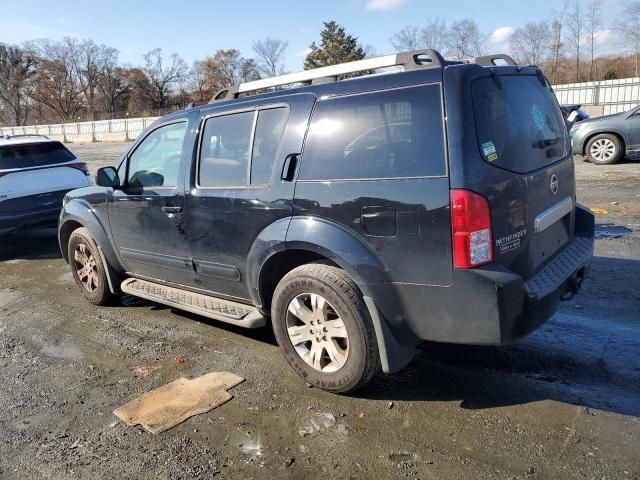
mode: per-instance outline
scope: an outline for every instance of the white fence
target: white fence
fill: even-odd
[[[124,140],[133,140],[148,126],[159,117],[146,117],[144,118],[132,118],[98,121],[58,124],[6,127],[0,128],[0,134],[11,135],[20,135],[35,134],[44,135],[59,139],[69,143],[78,140],[83,142],[102,141],[111,134],[123,134],[118,137]]]
[[[555,93],[558,99],[561,104],[580,104],[592,107],[599,107],[597,110],[591,109],[593,113],[600,113],[600,115],[604,115],[626,111],[640,104],[640,78],[628,78],[624,79],[592,82],[578,83],[554,86]]]
[[[60,124],[8,127],[0,127],[0,135],[41,134],[67,142],[84,142],[133,140],[158,117],[146,117]],[[588,107],[590,115],[595,116],[621,112],[632,108],[640,104],[640,77],[626,79],[568,84],[553,86],[560,104],[581,104]]]

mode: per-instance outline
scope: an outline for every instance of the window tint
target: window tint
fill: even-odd
[[[202,138],[199,169],[199,186],[204,187],[231,186],[243,186],[247,184],[247,176],[251,137],[255,113],[254,111],[245,112],[215,117],[206,120]]]
[[[268,184],[271,177],[273,166],[279,147],[288,111],[286,108],[273,108],[259,111],[257,121],[252,155],[251,176],[251,184],[256,185],[261,185]]]
[[[499,82],[491,78],[476,79],[472,84],[473,107],[480,152],[484,159],[491,164],[520,173],[526,173],[545,166],[567,156],[569,152],[569,143],[566,127],[560,110],[549,86],[543,87],[536,76],[526,75],[499,76]]]
[[[444,145],[440,89],[437,84],[343,97],[321,101],[317,104],[304,148],[300,178],[310,180],[388,178],[444,175],[445,171]]]
[[[176,187],[181,159],[182,147],[187,124],[183,122],[160,127],[147,136],[131,155],[129,159],[127,183],[129,187]]]
[[[0,147],[0,169],[6,169],[29,168],[68,162],[77,158],[59,142],[43,142],[41,143],[25,144],[5,146]]]

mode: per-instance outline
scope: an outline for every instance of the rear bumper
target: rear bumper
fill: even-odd
[[[7,234],[20,229],[35,227],[56,226],[61,207],[59,206],[51,209],[31,211],[22,213],[10,214],[0,214],[0,235]]]
[[[594,241],[594,218],[592,213],[584,207],[576,206],[575,239],[561,251],[533,277],[527,280],[504,267],[494,264],[468,270],[453,270],[453,284],[446,286],[437,286],[386,284],[368,284],[363,286],[369,293],[388,328],[384,335],[393,335],[393,344],[399,346],[388,356],[403,357],[388,370],[395,371],[405,363],[401,345],[411,346],[418,339],[450,343],[482,345],[497,345],[510,343],[532,332],[550,318],[556,311],[561,298],[572,295],[578,291],[584,278],[588,275],[592,261]]]

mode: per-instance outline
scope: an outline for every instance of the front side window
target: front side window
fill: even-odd
[[[181,159],[182,147],[187,126],[186,122],[181,122],[160,127],[148,135],[129,157],[127,181],[127,185],[134,188],[155,187],[176,187],[177,183]]]
[[[301,180],[375,179],[435,176],[445,175],[446,169],[440,86],[430,85],[348,96],[318,101],[305,143],[300,176]]]
[[[254,121],[255,111],[244,112],[209,118],[205,121],[201,144],[198,185],[202,187],[243,186],[247,185],[248,165],[251,149],[251,135]]]

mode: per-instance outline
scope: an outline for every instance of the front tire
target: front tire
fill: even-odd
[[[323,264],[307,264],[292,270],[279,283],[274,294],[272,305],[272,324],[277,341],[291,367],[311,385],[337,393],[344,393],[356,390],[370,381],[380,371],[380,361],[374,328],[362,296],[353,280],[341,269]]]
[[[586,152],[588,160],[595,164],[605,165],[606,164],[614,164],[618,162],[624,154],[622,143],[616,135],[610,134],[600,134],[595,136],[587,142]]]
[[[98,305],[104,305],[110,302],[114,298],[109,289],[108,282],[104,266],[97,248],[88,230],[84,228],[79,228],[72,232],[68,244],[68,258],[74,280],[80,289],[84,297],[93,304]]]

